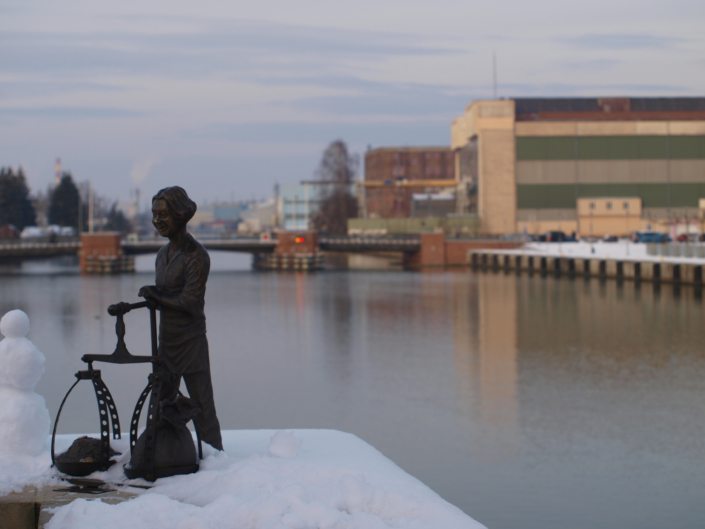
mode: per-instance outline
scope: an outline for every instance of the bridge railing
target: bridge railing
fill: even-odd
[[[406,252],[410,251],[414,252],[419,250],[421,245],[420,236],[411,235],[406,236],[378,237],[350,236],[331,236],[319,237],[319,243],[321,250],[332,251],[402,251]]]

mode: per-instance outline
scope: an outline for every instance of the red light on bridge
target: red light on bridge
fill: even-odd
[[[301,243],[305,242],[305,241],[304,237],[296,237],[295,239],[295,243]]]

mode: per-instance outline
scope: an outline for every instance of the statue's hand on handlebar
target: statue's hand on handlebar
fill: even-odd
[[[147,300],[150,300],[158,302],[159,300],[159,294],[156,286],[144,286],[138,291],[138,296],[143,297]]]

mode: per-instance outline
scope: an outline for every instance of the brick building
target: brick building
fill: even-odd
[[[446,147],[404,147],[402,148],[381,148],[368,151],[365,156],[365,196],[367,215],[371,218],[406,218],[412,216],[413,195],[419,193],[432,194],[447,191],[451,188],[455,188],[455,155],[453,149]]]

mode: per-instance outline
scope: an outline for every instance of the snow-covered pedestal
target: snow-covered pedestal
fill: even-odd
[[[409,475],[371,446],[352,434],[331,430],[296,430],[285,432],[269,430],[223,431],[225,455],[207,451],[199,471],[194,474],[158,479],[150,490],[131,488],[139,497],[114,505],[97,500],[78,499],[57,509],[46,529],[80,528],[121,529],[195,529],[255,527],[259,529],[312,528],[335,528],[356,529],[400,527],[414,529],[480,529],[484,527],[443,499],[418,480]],[[45,452],[36,458],[37,466],[26,469],[26,480],[38,486],[53,482],[57,475],[50,465],[49,455]],[[95,473],[91,476],[113,482],[146,484],[141,480],[128,482],[121,471],[122,464],[129,459],[128,440],[110,441],[124,456],[106,472]],[[56,448],[61,451],[67,448],[78,435],[59,435]],[[7,476],[0,475],[0,490],[8,481]]]

